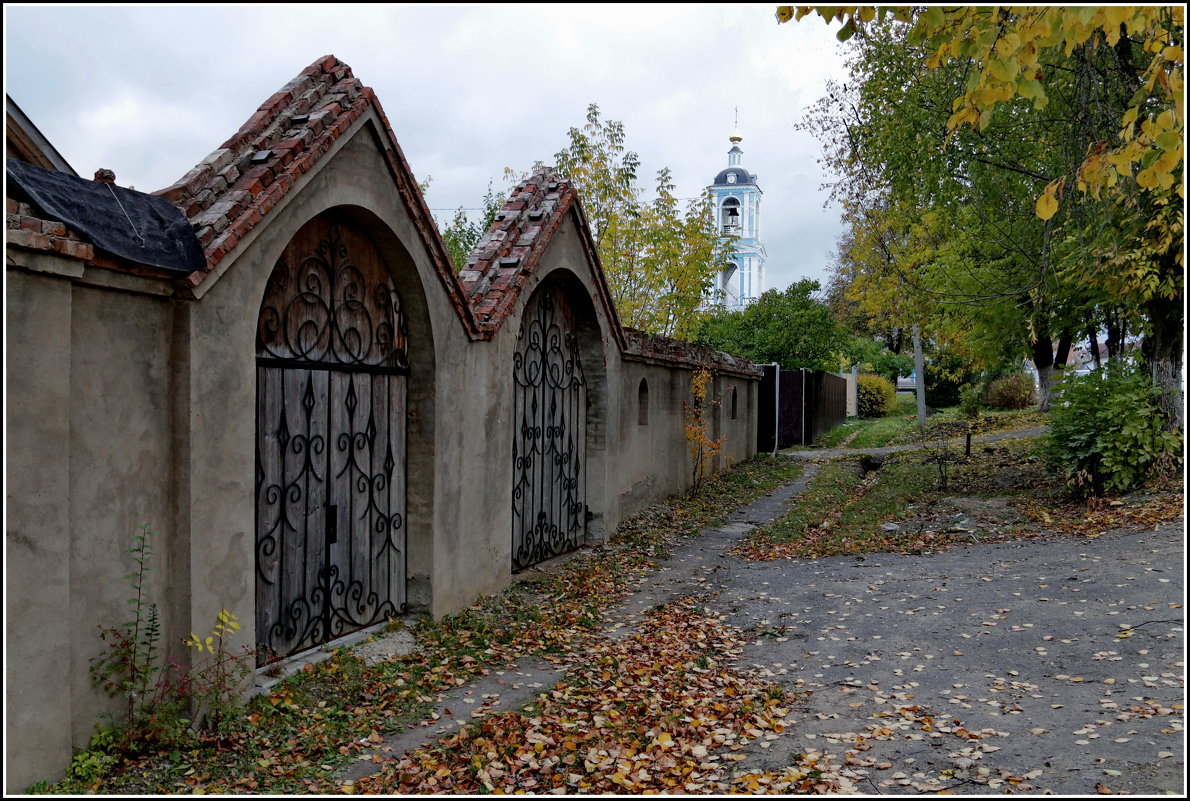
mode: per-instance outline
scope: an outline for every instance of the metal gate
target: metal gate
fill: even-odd
[[[324,215],[310,222],[292,239],[269,277],[259,315],[257,342],[256,499],[256,622],[258,665],[299,652],[383,620],[405,609],[406,394],[408,370],[405,327],[395,286],[376,247],[365,235]]]
[[[512,557],[514,573],[580,546],[585,538],[585,481],[584,468],[586,409],[586,389],[579,354],[575,317],[562,292],[556,288],[543,288],[528,302],[514,359],[514,459]]]

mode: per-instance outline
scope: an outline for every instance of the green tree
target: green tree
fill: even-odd
[[[898,377],[910,375],[914,369],[913,355],[907,353],[895,353],[880,342],[868,336],[852,335],[844,343],[843,354],[849,365],[857,367],[860,372],[880,375],[895,383]]]
[[[860,219],[879,196],[887,209],[901,210],[898,243],[919,256],[893,264],[900,282],[955,308],[932,319],[969,332],[972,351],[1001,346],[989,332],[1011,331],[1010,343],[1027,343],[1042,376],[1041,402],[1045,406],[1053,368],[1052,348],[1083,334],[1097,337],[1101,323],[1119,344],[1123,328],[1146,333],[1144,352],[1172,427],[1182,425],[1181,365],[1183,345],[1184,253],[1183,177],[1184,123],[1183,72],[1184,9],[1177,7],[952,7],[905,8],[781,6],[776,14],[781,22],[814,14],[844,23],[839,38],[858,40],[861,66],[846,89],[834,88],[840,126],[826,157],[864,177],[869,189],[848,192],[851,214]],[[933,221],[934,235],[908,223],[938,210],[947,218]],[[872,58],[884,43],[896,48],[896,59]],[[911,91],[899,97],[894,75]],[[974,316],[959,305],[985,307]]]
[[[482,236],[491,226],[505,199],[494,191],[492,182],[489,181],[488,188],[482,200],[482,214],[479,219],[473,219],[463,207],[458,208],[449,222],[444,226],[439,222],[441,235],[456,273],[462,269]]]
[[[569,146],[555,155],[555,168],[577,188],[621,323],[650,333],[685,338],[692,338],[705,314],[704,301],[715,274],[727,261],[734,238],[723,235],[715,223],[710,195],[705,192],[682,207],[674,192],[674,185],[668,167],[657,172],[656,198],[647,202],[636,178],[640,163],[636,154],[626,149],[623,123],[601,118],[597,104],[589,105],[585,126],[568,130]]]
[[[804,279],[780,291],[773,289],[765,292],[752,304],[739,311],[719,310],[703,322],[698,334],[697,342],[761,363],[778,363],[787,370],[804,367],[834,373],[840,368],[840,356],[846,344],[846,335],[824,303],[811,296],[821,288],[817,281]]]
[[[1128,101],[1128,40],[1113,48],[1079,45],[1051,56],[1050,102],[1039,110],[1022,96],[995,105],[979,126],[952,125],[955,98],[962,94],[976,65],[954,59],[929,67],[929,47],[912,42],[913,20],[869,25],[853,40],[852,77],[846,87],[832,86],[803,124],[824,143],[824,160],[840,177],[832,189],[845,209],[853,236],[838,269],[846,275],[846,297],[861,299],[861,308],[900,311],[900,326],[919,322],[939,343],[957,343],[983,364],[1014,363],[1027,354],[1036,363],[1041,379],[1040,404],[1046,407],[1053,378],[1075,340],[1098,329],[1099,321],[1121,318],[1120,294],[1086,268],[1094,253],[1110,253],[1110,233],[1119,231],[1112,206],[1155,203],[1156,193],[1138,190],[1108,199],[1087,194],[1069,199],[1045,219],[1036,215],[1036,195],[1056,177],[1077,172],[1087,145],[1113,135],[1119,111]],[[1174,326],[1150,313],[1147,322],[1150,332],[1180,330],[1180,316]],[[1149,274],[1160,268],[1157,254],[1128,249],[1149,264]],[[1145,300],[1136,299],[1125,322],[1135,328]],[[1149,225],[1156,251],[1160,249],[1160,226]],[[1166,283],[1180,297],[1179,278]],[[1168,258],[1181,252],[1169,246],[1161,253]]]

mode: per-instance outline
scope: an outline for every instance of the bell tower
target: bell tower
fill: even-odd
[[[738,128],[738,110],[736,126],[729,138],[728,166],[717,174],[712,184],[708,188],[713,198],[716,221],[722,233],[736,236],[733,256],[716,277],[712,303],[730,309],[738,310],[752,302],[765,290],[764,264],[768,256],[761,241],[760,211],[762,192],[757,183],[757,176],[742,167],[741,135]]]

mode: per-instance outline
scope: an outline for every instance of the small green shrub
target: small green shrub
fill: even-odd
[[[1098,495],[1129,490],[1143,483],[1150,469],[1161,462],[1181,462],[1182,431],[1164,431],[1165,417],[1158,404],[1159,391],[1144,372],[1131,368],[1112,367],[1081,376],[1067,376],[1060,381],[1051,410],[1050,430],[1044,447],[1049,465],[1065,475],[1068,484],[1079,494]]]
[[[75,754],[67,771],[68,778],[88,784],[101,780],[107,771],[118,763],[115,756],[102,752],[89,750],[79,752]]]
[[[959,409],[959,413],[963,418],[972,419],[978,418],[983,402],[983,397],[977,385],[971,384],[967,384],[961,388],[960,392]]]
[[[151,747],[174,743],[192,726],[191,713],[204,714],[212,727],[217,729],[235,708],[241,683],[250,672],[250,651],[232,652],[225,640],[240,629],[237,616],[222,609],[209,635],[201,638],[192,633],[182,644],[197,651],[197,658],[192,665],[167,658],[162,649],[158,604],[148,599],[147,580],[154,548],[151,541],[156,535],[144,524],[132,538],[132,547],[128,550],[135,567],[126,577],[134,594],[127,600],[131,619],[119,626],[98,627],[107,648],[90,662],[92,683],[111,697],[124,699],[124,713],[110,717],[110,725],[100,729],[92,739],[92,751],[137,753]],[[77,758],[78,772],[92,770],[102,765],[85,752]]]
[[[865,418],[882,417],[888,415],[894,408],[896,395],[895,386],[886,378],[876,375],[860,375],[857,380],[857,410],[860,417]]]
[[[987,395],[987,404],[993,408],[1005,410],[1010,409],[1017,410],[1029,408],[1036,403],[1036,398],[1032,378],[1022,375],[1000,377],[990,384]]]

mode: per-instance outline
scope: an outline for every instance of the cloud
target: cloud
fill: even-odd
[[[101,166],[115,170],[121,183],[154,190],[175,181],[234,132],[258,105],[310,62],[328,53],[340,57],[377,93],[416,176],[434,176],[428,199],[434,208],[477,207],[491,179],[500,190],[505,166],[521,172],[565,146],[567,128],[582,125],[588,103],[598,103],[605,118],[624,122],[630,147],[642,157],[641,183],[649,187],[658,168],[669,166],[681,197],[696,195],[725,164],[735,106],[739,106],[745,166],[760,176],[770,286],[781,288],[804,275],[819,276],[839,227],[837,214],[822,209],[816,142],[791,127],[843,67],[831,29],[810,23],[776,25],[771,6],[582,5],[427,7],[343,4],[301,7],[300,13],[282,13],[274,6],[112,7],[5,7],[8,92],[84,176]]]

